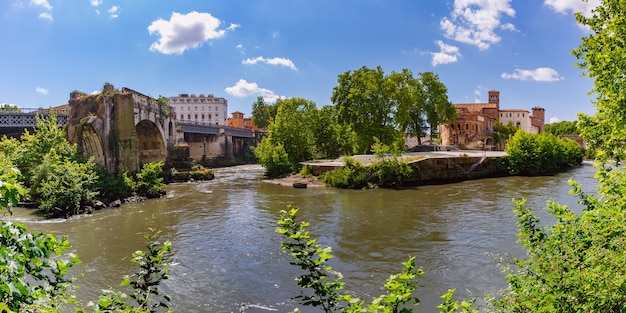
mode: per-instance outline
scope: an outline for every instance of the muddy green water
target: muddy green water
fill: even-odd
[[[584,190],[593,190],[596,184],[593,178],[595,170],[589,163],[569,172],[547,177],[514,177],[469,181],[447,185],[425,186],[404,190],[340,190],[329,188],[296,189],[262,182],[262,168],[256,165],[217,169],[215,179],[207,182],[172,184],[167,187],[167,198],[126,205],[67,220],[40,220],[29,210],[17,208],[12,219],[24,222],[30,230],[48,232],[69,237],[75,251],[85,263],[74,272],[81,287],[77,295],[85,301],[96,300],[101,289],[117,287],[123,275],[134,271],[130,258],[131,252],[145,247],[143,236],[151,228],[160,229],[173,244],[171,279],[164,283],[164,291],[172,296],[172,308],[177,312],[288,312],[298,305],[290,298],[299,292],[293,279],[299,272],[289,264],[290,257],[280,249],[280,236],[274,232],[279,211],[289,204],[301,208],[300,218],[311,222],[310,230],[321,242],[333,246],[336,257],[330,264],[345,275],[346,288],[366,299],[381,294],[383,281],[391,274],[400,270],[400,263],[412,255],[427,273],[421,280],[422,287],[417,293],[422,302],[415,312],[435,312],[440,296],[449,288],[457,288],[457,294],[463,296],[468,291],[480,298],[486,293],[495,293],[506,284],[490,254],[504,254],[508,252],[515,256],[522,256],[523,252],[516,242],[515,218],[511,210],[513,198],[527,197],[529,205],[539,211],[538,215],[546,222],[550,219],[543,209],[550,198],[577,208],[577,200],[568,194],[568,180],[572,178],[585,185]],[[299,306],[305,313],[319,311]]]

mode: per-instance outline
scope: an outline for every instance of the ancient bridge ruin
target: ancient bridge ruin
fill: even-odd
[[[155,99],[125,87],[120,91],[115,89],[112,85],[106,83],[101,93],[95,94],[87,94],[75,91],[70,94],[69,109],[66,127],[69,141],[78,145],[81,152],[85,155],[93,156],[95,162],[104,165],[109,173],[116,173],[121,171],[138,172],[144,163],[161,161],[165,162],[167,158],[168,144],[174,144],[177,140],[177,133],[173,113],[168,112],[168,108],[160,107]]]

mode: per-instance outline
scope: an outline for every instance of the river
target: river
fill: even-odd
[[[320,311],[299,306],[291,298],[299,292],[294,279],[300,272],[289,264],[289,255],[280,249],[281,236],[274,232],[279,212],[289,204],[300,208],[299,218],[312,222],[309,231],[324,245],[332,245],[336,257],[330,261],[334,269],[344,274],[346,289],[365,299],[381,294],[384,281],[391,274],[401,270],[401,264],[412,255],[427,274],[420,279],[422,287],[416,292],[422,303],[413,312],[436,312],[439,296],[451,288],[457,288],[457,297],[465,297],[469,291],[480,300],[486,292],[492,294],[505,286],[505,280],[490,254],[524,256],[523,251],[517,242],[512,199],[526,197],[544,223],[551,221],[544,209],[548,200],[553,199],[578,211],[576,198],[568,194],[570,178],[584,184],[584,190],[593,191],[596,185],[593,166],[587,163],[580,167],[554,176],[540,177],[511,177],[476,180],[444,185],[422,186],[409,189],[342,190],[329,188],[298,189],[265,183],[262,179],[263,170],[258,164],[217,169],[214,181],[172,184],[166,187],[167,197],[100,211],[68,219],[41,220],[32,210],[16,208],[11,219],[22,221],[32,230],[68,236],[73,250],[85,262],[72,272],[78,279],[78,297],[84,301],[96,301],[101,289],[118,288],[123,275],[135,271],[130,259],[132,251],[145,247],[149,227],[161,230],[164,238],[172,241],[173,253],[167,261],[172,264],[169,280],[163,283],[163,290],[172,297],[172,309],[176,312],[289,312],[297,306],[304,312]]]

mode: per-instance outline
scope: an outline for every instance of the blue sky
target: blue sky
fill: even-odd
[[[501,109],[530,109],[537,105],[546,108],[546,120],[575,120],[577,112],[594,113],[589,94],[593,83],[575,66],[576,60],[570,53],[588,31],[575,23],[573,11],[589,12],[596,1],[568,0],[401,0],[221,0],[1,0],[0,5],[0,103],[15,104],[24,108],[57,106],[68,102],[70,91],[77,90],[89,93],[99,90],[106,81],[120,87],[128,87],[153,97],[177,95],[181,93],[210,94],[229,99],[229,112],[240,111],[249,116],[253,101],[260,95],[270,102],[280,97],[301,97],[314,101],[319,107],[328,104],[339,74],[365,66],[373,68],[380,65],[386,74],[407,68],[415,74],[432,70],[447,87],[449,99],[454,103],[486,102],[488,90],[500,90]]]

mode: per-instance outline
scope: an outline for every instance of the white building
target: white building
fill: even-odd
[[[528,133],[539,133],[544,131],[544,108],[534,107],[532,115],[528,110],[518,109],[509,109],[499,110],[499,122],[504,125],[510,124],[513,126],[518,127]]]
[[[176,119],[180,122],[189,122],[194,123],[227,126],[227,113],[228,101],[222,97],[216,97],[212,94],[205,95],[201,93],[198,97],[194,94],[179,94],[179,96],[173,97],[169,97],[169,105],[173,108],[176,115]]]

